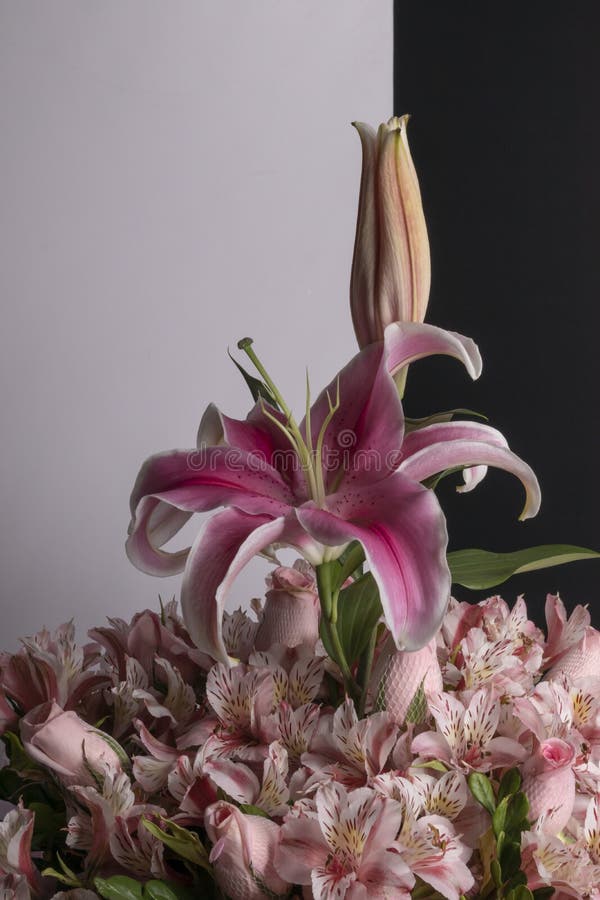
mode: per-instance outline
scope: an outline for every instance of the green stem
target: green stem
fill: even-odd
[[[339,590],[332,590],[332,563],[323,563],[316,567],[317,583],[322,612],[324,620],[333,651],[333,658],[343,675],[345,690],[354,698],[359,695],[360,689],[354,680],[343,649],[337,628],[337,603],[339,595]]]
[[[362,545],[358,544],[352,548],[342,565],[338,564],[339,571],[336,574],[336,582],[339,589],[345,582],[352,574],[365,560],[365,555]]]
[[[367,649],[364,654],[359,669],[358,680],[361,687],[361,692],[358,710],[358,717],[362,718],[365,713],[368,689],[373,663],[375,647],[377,642],[378,626],[376,626],[372,632]]]

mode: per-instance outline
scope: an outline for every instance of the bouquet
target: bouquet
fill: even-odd
[[[127,553],[136,567],[159,576],[183,572],[181,598],[90,630],[88,644],[77,645],[73,622],[25,639],[17,653],[0,655],[0,795],[9,805],[0,827],[0,897],[146,900],[300,898],[366,900],[370,898],[600,898],[600,636],[582,605],[568,614],[559,596],[547,596],[545,633],[530,619],[522,596],[511,607],[497,594],[474,605],[452,597],[452,586],[490,590],[513,574],[599,554],[583,548],[547,545],[501,554],[472,549],[448,553],[446,521],[435,491],[441,478],[460,475],[459,491],[471,491],[494,465],[519,478],[526,493],[521,519],[536,515],[541,500],[537,478],[497,430],[457,409],[412,420],[402,406],[409,366],[432,353],[455,357],[475,379],[481,370],[479,351],[471,339],[424,322],[431,276],[427,231],[404,118],[393,118],[376,132],[358,123],[364,161],[349,295],[359,351],[312,402],[308,380],[304,417],[296,418],[250,338],[240,339],[237,365],[254,399],[246,420],[234,420],[210,404],[202,419],[195,448],[155,454],[143,464],[133,487]],[[240,570],[258,554],[271,562],[265,596],[236,611],[226,610],[227,595]],[[190,549],[164,549],[192,516],[210,511]]]

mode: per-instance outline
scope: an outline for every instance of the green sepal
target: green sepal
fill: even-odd
[[[474,590],[484,590],[501,584],[514,575],[564,564],[570,562],[600,557],[600,553],[590,549],[564,544],[543,545],[507,553],[499,553],[478,549],[467,549],[449,552],[447,558],[453,583]]]

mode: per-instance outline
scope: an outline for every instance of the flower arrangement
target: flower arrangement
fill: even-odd
[[[201,420],[196,447],[153,455],[142,466],[132,492],[127,554],[135,566],[158,576],[183,572],[180,613],[176,600],[91,630],[86,645],[77,645],[72,622],[24,640],[17,653],[0,655],[0,796],[11,805],[0,825],[0,897],[147,900],[300,898],[365,900],[369,898],[600,898],[600,636],[581,605],[569,615],[558,595],[546,598],[546,635],[530,620],[522,596],[511,607],[496,594],[474,605],[451,597],[452,585],[491,589],[514,573],[598,555],[580,547],[546,545],[502,555],[475,549],[447,553],[446,521],[435,491],[441,478],[461,472],[460,492],[473,490],[493,465],[519,477],[526,493],[521,519],[536,515],[541,500],[536,476],[497,430],[456,410],[409,420],[402,409],[409,365],[433,353],[455,357],[475,379],[482,366],[472,340],[424,323],[431,277],[427,231],[403,116],[373,130],[357,124],[364,154],[350,295],[359,351],[312,403],[308,384],[303,421],[297,421],[249,337],[237,344],[250,362],[236,362],[255,400],[246,420],[234,420],[210,405]],[[242,568],[258,554],[272,560],[265,598],[232,613],[225,609],[229,589]],[[210,512],[191,548],[172,553],[165,546],[196,512]],[[301,557],[288,566],[277,557],[283,547]]]

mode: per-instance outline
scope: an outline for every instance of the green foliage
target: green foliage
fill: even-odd
[[[368,573],[340,592],[337,610],[337,630],[344,654],[349,666],[358,661],[367,648],[372,633],[382,614],[382,609],[377,586],[370,573]],[[321,637],[329,655],[335,659],[336,655],[322,617]]]
[[[95,887],[99,895],[107,900],[192,900],[200,895],[193,890],[174,882],[169,882],[153,879],[144,884],[128,876],[119,875],[106,878],[97,877],[94,881]]]
[[[424,678],[418,689],[415,693],[409,705],[406,713],[405,720],[408,723],[420,724],[426,720],[428,715],[428,705],[426,696],[423,688]]]
[[[198,866],[210,872],[212,871],[208,858],[208,853],[196,833],[180,826],[171,820],[163,818],[162,823],[165,827],[164,829],[143,816],[140,823],[154,836],[160,840],[179,858]]]
[[[533,900],[533,895],[526,886],[526,876],[521,870],[521,834],[530,827],[527,817],[529,810],[529,804],[525,795],[521,790],[521,777],[517,769],[512,769],[505,772],[495,791],[492,781],[487,775],[477,772],[471,773],[468,779],[468,785],[474,797],[491,815],[492,828],[490,832],[495,843],[494,854],[490,864],[490,878],[499,900]],[[491,892],[484,886],[482,896],[486,896]]]
[[[261,398],[267,402],[273,407],[278,408],[278,404],[270,391],[263,381],[250,374],[228,351],[230,357],[244,379],[248,387],[255,402]]]
[[[493,789],[489,778],[481,773],[477,772],[472,772],[469,776],[468,781],[468,785],[475,799],[493,816],[496,808],[496,801]]]
[[[500,585],[513,575],[551,567],[575,561],[600,557],[600,553],[589,549],[570,545],[555,544],[538,546],[508,553],[499,553],[478,549],[468,549],[450,552],[447,557],[452,577],[452,582],[473,590],[482,590]]]

